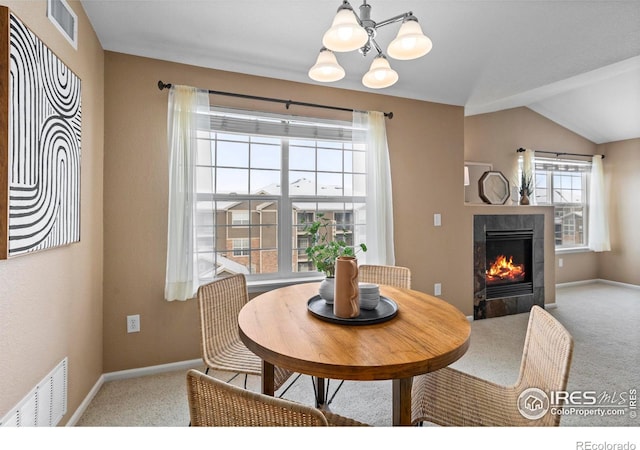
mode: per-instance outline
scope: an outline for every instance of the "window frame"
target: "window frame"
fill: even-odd
[[[563,252],[582,251],[588,249],[589,189],[591,163],[587,161],[582,161],[567,159],[556,158],[556,159],[536,157],[535,167],[535,172],[536,184],[534,193],[537,203],[541,205],[549,205],[554,207],[554,244],[556,252]],[[582,242],[577,244],[557,244],[558,240],[556,237],[556,216],[561,208],[582,208]],[[555,176],[561,176],[571,174],[574,178],[576,174],[580,174],[581,194],[582,202],[569,202],[555,201],[555,191],[563,188],[556,188]],[[541,202],[535,191],[539,190],[538,181],[542,176],[546,179],[546,198],[547,202]],[[575,166],[577,170],[561,170],[553,168],[554,165],[558,167],[565,166]],[[572,186],[569,191],[577,191]],[[561,225],[561,239],[562,237],[562,223]],[[574,229],[578,225],[574,223]]]
[[[262,251],[262,246],[252,249],[252,230],[259,230],[262,225],[252,223],[255,204],[271,201],[277,202],[277,240],[275,250],[277,251],[278,271],[269,273],[252,273],[246,274],[249,285],[264,284],[289,280],[299,281],[305,279],[321,279],[323,275],[317,271],[298,271],[298,261],[297,236],[294,230],[300,209],[295,208],[295,203],[316,204],[315,214],[323,210],[321,204],[335,204],[343,206],[342,213],[349,212],[354,219],[354,223],[349,224],[353,233],[356,226],[355,222],[357,214],[352,210],[344,209],[346,205],[359,205],[366,209],[366,195],[337,196],[333,195],[320,195],[318,191],[320,184],[318,174],[339,174],[342,180],[343,193],[346,187],[345,177],[362,176],[361,184],[366,185],[366,155],[364,146],[354,145],[350,135],[339,139],[312,139],[298,136],[280,136],[272,135],[267,137],[279,139],[280,157],[280,166],[274,171],[279,171],[280,179],[280,195],[252,192],[248,188],[246,193],[217,193],[216,178],[214,173],[211,192],[197,191],[197,201],[213,202],[214,230],[212,235],[216,236],[221,228],[217,222],[216,202],[248,203],[249,224],[233,224],[228,220],[225,226],[226,230],[245,228],[249,229],[249,258],[257,251]],[[303,139],[312,142],[316,158],[312,172],[315,176],[315,195],[292,195],[289,188],[294,180],[289,180],[290,172],[301,172],[290,167],[289,161],[291,142],[297,143]],[[334,148],[322,145],[322,143],[339,141],[338,150],[343,161],[341,171],[322,170],[318,165],[318,153],[324,149],[329,150]],[[206,253],[213,258],[209,272],[216,278],[216,258],[221,254],[226,257],[235,253],[234,249],[218,248],[219,241],[214,238],[213,245],[210,252],[205,252],[196,244],[195,254]],[[240,134],[247,137],[250,146],[253,137],[264,136],[258,133],[218,130],[212,128],[205,137],[199,136],[198,140],[217,141],[218,132],[226,137],[232,134]],[[303,118],[297,117],[293,120],[301,119],[316,122],[320,126],[327,124],[337,124],[344,128],[352,128],[352,124],[344,121],[326,121],[313,118]],[[360,165],[351,160],[351,171],[345,170],[345,152],[352,152],[350,157],[355,158],[357,153],[362,153]],[[213,171],[217,170],[216,149],[212,149],[210,144],[211,158],[210,165],[198,163],[198,167],[209,167]],[[233,113],[248,113],[259,117],[264,114],[257,112],[234,111]],[[250,259],[246,266],[251,273],[255,266]],[[251,174],[252,167],[249,162],[245,168]],[[213,107],[210,111],[230,111]],[[352,190],[355,190],[356,181],[352,181]],[[265,113],[266,118],[274,115]],[[249,146],[249,156],[253,152]],[[361,171],[355,170],[356,164]],[[303,212],[312,212],[305,208]],[[361,222],[363,229],[367,225]],[[225,168],[232,167],[227,164]],[[251,181],[249,174],[249,186]]]

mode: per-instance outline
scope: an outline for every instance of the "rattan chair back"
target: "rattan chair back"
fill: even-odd
[[[238,328],[238,316],[242,308],[249,300],[245,275],[238,274],[214,281],[199,288],[197,294],[200,318],[201,342],[201,351],[203,360],[208,369],[222,370],[251,375],[261,375],[262,362],[260,358],[248,349],[240,339]],[[280,389],[294,372],[275,366],[274,371],[274,390]]]
[[[241,273],[214,281],[199,288],[197,294],[200,316],[201,344],[202,356],[206,366],[212,369],[229,371],[257,375],[261,375],[261,359],[248,350],[241,341],[238,332],[238,316],[242,307],[248,302],[248,296],[245,277]]]
[[[358,278],[360,282],[382,284],[400,288],[411,289],[411,272],[409,268],[400,266],[374,265],[359,265],[359,271]]]
[[[518,379],[515,385],[515,391],[521,392],[528,388],[537,388],[548,394],[553,391],[563,391],[567,386],[573,351],[573,338],[563,325],[549,313],[539,306],[533,306],[530,314]],[[547,414],[541,421],[541,425],[558,425],[562,415]]]
[[[187,388],[189,409],[192,426],[218,426],[223,427],[246,426],[328,426],[328,421],[320,411],[312,407],[258,393],[237,387],[192,369],[187,372]]]
[[[420,423],[425,421],[447,426],[558,426],[562,415],[556,412],[550,403],[545,405],[544,396],[537,391],[527,389],[534,388],[543,391],[547,398],[552,391],[564,391],[567,386],[573,351],[573,338],[563,325],[549,313],[539,306],[532,306],[530,313],[518,378],[514,384],[505,386],[449,367],[414,377],[412,389],[412,423]],[[540,400],[539,406],[528,410],[526,404],[529,398]]]

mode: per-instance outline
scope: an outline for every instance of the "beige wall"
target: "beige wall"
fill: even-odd
[[[81,243],[0,261],[0,381],[0,418],[16,405],[64,356],[69,356],[68,375],[68,412],[61,422],[65,424],[103,372],[102,360],[103,200],[103,93],[104,53],[79,2],[69,2],[79,18],[79,44],[76,52],[46,17],[46,1],[0,1],[0,5],[7,6],[82,79]]]
[[[598,153],[606,155],[603,164],[605,178],[609,193],[611,251],[598,253],[599,278],[626,283],[640,285],[640,210],[638,196],[640,189],[640,139],[634,139],[598,145]]]
[[[521,107],[502,111],[465,117],[465,142],[464,155],[465,161],[487,162],[493,164],[493,169],[501,171],[510,182],[517,181],[517,149],[522,147],[536,150],[559,151],[592,155],[596,153],[596,145],[592,142],[553,122],[528,108]]]
[[[527,108],[517,108],[504,111],[465,117],[465,142],[464,157],[465,161],[483,162],[493,164],[493,170],[502,171],[511,184],[517,181],[517,149],[522,147],[537,150],[557,151],[592,155],[597,153],[597,145]],[[597,254],[591,252],[557,254],[555,258],[556,270],[556,283],[562,283],[599,278]],[[563,268],[559,267],[557,258],[563,258]]]
[[[462,206],[463,185],[460,177],[449,176],[461,172],[463,161],[463,109],[458,107],[218,71],[107,52],[105,58],[105,79],[107,95],[105,101],[105,305],[104,356],[105,372],[196,358],[200,356],[196,302],[168,302],[163,299],[166,243],[167,173],[166,120],[167,91],[158,91],[157,80],[218,90],[373,110],[394,112],[394,118],[386,121],[394,183],[393,188],[397,264],[409,266],[413,272],[414,287],[431,293],[435,282],[442,282],[442,296],[468,315],[472,315],[471,252],[470,227]],[[286,112],[284,105],[213,96],[215,104]],[[141,333],[126,334],[126,314],[141,314]],[[290,113],[328,117],[337,117],[333,111],[292,107]],[[451,267],[458,265],[469,273],[460,282]],[[436,211],[442,214],[442,228],[433,227],[433,215]],[[339,114],[340,118],[350,120],[350,114]]]
[[[386,121],[392,171],[395,227],[396,263],[411,268],[414,288],[433,294],[434,283],[442,283],[442,297],[471,317],[473,313],[472,272],[472,214],[508,214],[523,211],[522,207],[464,206],[462,181],[465,141],[463,109],[459,107],[237,74],[107,52],[105,80],[108,95],[105,101],[105,337],[105,372],[196,358],[200,356],[196,302],[167,302],[163,300],[166,242],[167,152],[166,147],[166,114],[167,92],[157,90],[157,80],[218,90],[383,111],[394,111],[394,119]],[[284,112],[282,105],[214,96],[215,104]],[[516,136],[502,151],[490,145],[492,153],[476,158],[500,164],[514,156],[518,141]],[[547,213],[547,241],[546,258],[553,259],[551,207],[526,208],[529,213]],[[142,332],[134,334],[125,333],[126,314],[141,314]],[[554,129],[534,115],[532,126],[537,134],[546,132],[545,126],[559,134],[562,145],[566,138],[560,127]],[[546,302],[555,301],[553,264],[544,272],[547,281]],[[335,112],[294,107],[291,113],[335,118]],[[442,214],[442,227],[433,227],[434,213]],[[528,110],[514,110],[516,116],[527,118]]]
[[[559,253],[555,255],[556,269],[556,282],[559,284],[587,280],[592,280],[601,278],[598,269],[598,255],[590,251],[583,251],[575,253]],[[559,259],[564,261],[560,268]]]

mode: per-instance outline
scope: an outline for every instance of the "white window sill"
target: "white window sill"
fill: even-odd
[[[556,249],[555,252],[557,254],[562,254],[581,253],[585,253],[593,251],[587,247],[574,247],[572,248],[566,248]]]
[[[315,276],[304,277],[286,278],[267,280],[261,280],[247,281],[247,288],[249,293],[261,293],[290,285],[313,282],[319,282],[323,280],[324,276],[313,275]]]

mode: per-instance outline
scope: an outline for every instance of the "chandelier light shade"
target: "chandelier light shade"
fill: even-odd
[[[373,61],[368,72],[363,76],[362,81],[363,85],[370,88],[377,89],[389,87],[397,82],[399,77],[397,72],[391,68],[389,63],[385,57],[380,54]]]
[[[345,77],[345,70],[339,65],[333,52],[323,47],[320,51],[315,65],[309,70],[308,74],[311,79],[322,82],[332,82],[340,80]]]
[[[360,8],[360,16],[356,14],[348,0],[344,0],[339,8],[330,28],[325,33],[322,40],[323,46],[314,66],[308,72],[310,78],[316,81],[325,82],[333,82],[342,79],[345,75],[345,71],[339,64],[334,52],[347,52],[357,50],[365,57],[374,49],[377,53],[368,71],[361,80],[366,87],[377,89],[388,87],[397,82],[399,77],[397,72],[392,69],[382,49],[375,40],[377,29],[390,24],[402,22],[395,39],[388,45],[387,54],[392,58],[400,60],[410,60],[425,56],[432,48],[432,41],[424,34],[418,21],[412,12],[407,12],[377,23],[371,19],[371,6],[364,0]]]
[[[347,2],[347,7],[343,4],[339,9],[333,21],[331,28],[323,35],[323,45],[327,48],[335,52],[347,52],[355,50],[365,45],[369,38],[367,32],[358,22],[358,20],[352,8]]]
[[[432,42],[423,32],[420,25],[415,17],[411,16],[405,19],[395,39],[388,45],[387,54],[394,59],[403,60],[409,60],[418,58],[427,54],[432,48]]]

